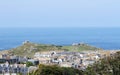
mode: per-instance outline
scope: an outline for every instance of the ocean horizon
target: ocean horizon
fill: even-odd
[[[72,45],[72,43],[78,43],[83,42],[91,45],[96,47],[108,50],[115,50],[120,49],[120,28],[0,28],[0,50],[4,50],[14,48],[21,45],[25,40],[29,40],[30,42],[46,44],[64,45]]]

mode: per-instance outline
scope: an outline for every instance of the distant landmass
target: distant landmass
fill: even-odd
[[[99,48],[96,48],[96,47],[83,43],[73,43],[72,45],[66,46],[54,45],[44,44],[40,44],[32,43],[28,41],[24,42],[21,46],[19,46],[10,50],[6,50],[9,51],[7,53],[9,54],[21,56],[33,57],[36,52],[49,51],[71,51],[76,52],[77,51],[78,52],[83,51],[87,51],[90,50],[88,51],[93,50],[91,51],[99,50],[103,50]]]

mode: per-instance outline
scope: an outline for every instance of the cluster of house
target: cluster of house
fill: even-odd
[[[35,53],[34,58],[30,59],[31,58],[22,57],[18,56],[10,55],[3,54],[0,59],[0,74],[9,73],[16,73],[14,74],[21,73],[23,75],[27,75],[27,73],[31,72],[36,69],[37,69],[37,66],[35,66],[39,64],[52,65],[58,65],[62,67],[71,67],[82,70],[85,70],[87,66],[92,64],[96,62],[100,59],[106,56],[106,53],[102,52],[104,53],[100,53],[99,51],[94,51],[78,52],[62,51],[47,51],[49,52],[45,51],[47,52],[39,52]],[[26,66],[26,64],[21,63],[24,62],[29,62],[33,63],[34,66],[29,66],[31,67]],[[111,54],[110,52],[109,55]]]
[[[41,64],[52,65],[56,64],[62,67],[72,67],[83,70],[86,69],[87,66],[92,64],[96,62],[100,59],[106,56],[106,54],[102,53],[103,54],[99,53],[101,52],[95,51],[90,52],[92,51],[87,52],[89,51],[85,52],[71,52],[67,51],[57,52],[58,51],[54,52],[56,51],[53,51],[49,52],[39,52],[35,53],[34,58],[35,59],[39,60],[40,65]]]
[[[7,61],[6,63],[0,65],[0,73],[3,74],[9,73],[13,74],[16,73],[16,74],[20,73],[24,75],[27,74],[28,70],[27,72],[28,69],[25,64],[23,65],[14,64],[10,65]]]
[[[17,75],[18,74],[27,75],[27,73],[28,73],[30,68],[26,66],[25,62],[31,62],[35,65],[40,64],[38,62],[40,61],[36,60],[35,60],[24,57],[17,56],[11,55],[3,54],[0,59],[0,74],[5,75]]]

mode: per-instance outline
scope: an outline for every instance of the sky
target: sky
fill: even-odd
[[[21,27],[120,27],[120,0],[0,0],[0,27]]]

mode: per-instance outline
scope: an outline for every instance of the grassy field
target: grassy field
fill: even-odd
[[[100,50],[100,48],[97,48],[93,46],[87,45],[80,45],[76,46],[64,46],[61,48],[66,49],[70,51],[79,51],[77,52],[83,51],[87,51],[85,50],[89,51],[87,50],[93,50],[91,51],[96,50]]]

